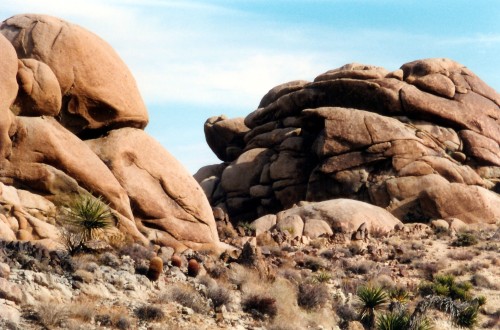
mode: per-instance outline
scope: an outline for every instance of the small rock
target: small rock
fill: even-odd
[[[17,284],[9,282],[9,281],[3,278],[0,278],[0,298],[1,298],[19,303],[22,301],[22,290]]]
[[[8,278],[10,274],[10,266],[8,264],[0,262],[0,278]]]
[[[192,309],[188,307],[183,306],[182,309],[182,314],[186,315],[190,315],[194,314],[194,313],[193,309]]]
[[[444,220],[443,219],[439,219],[431,222],[431,227],[436,231],[448,231],[450,227],[448,223]]]
[[[450,221],[449,222],[449,229],[453,232],[459,232],[467,229],[468,227],[468,225],[461,220],[457,218],[451,218],[446,220]]]

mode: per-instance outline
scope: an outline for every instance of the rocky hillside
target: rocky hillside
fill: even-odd
[[[189,173],[157,142],[142,130],[148,122],[147,111],[130,71],[112,48],[99,37],[80,27],[53,17],[38,15],[17,15],[6,20],[0,24],[0,175],[1,187],[0,238],[7,240],[32,240],[50,247],[57,247],[59,233],[56,216],[60,207],[65,206],[77,196],[90,194],[103,199],[114,211],[116,229],[129,238],[146,245],[153,244],[173,247],[180,251],[189,247],[219,250],[219,241],[211,208],[199,186]]]
[[[500,96],[464,66],[445,58],[414,61],[391,73],[380,67],[352,64],[321,74],[313,82],[295,81],[272,88],[262,99],[258,108],[245,118],[229,119],[223,116],[209,118],[204,126],[207,142],[222,163],[201,168],[194,178],[145,131],[149,116],[130,71],[104,40],[79,26],[43,15],[17,15],[0,23],[0,329],[18,330],[53,329],[87,330],[102,329],[228,329],[319,330],[500,328],[500,258]]]
[[[257,109],[244,118],[229,119],[223,116],[209,118],[205,124],[205,134],[208,145],[224,163],[201,168],[195,176],[202,186],[212,205],[226,209],[233,220],[251,221],[260,216],[284,210],[301,201],[321,201],[339,198],[353,199],[369,203],[386,209],[403,222],[426,221],[439,218],[457,218],[466,223],[494,223],[500,219],[500,198],[496,192],[500,191],[500,95],[464,66],[449,59],[426,59],[405,64],[398,70],[390,72],[380,67],[357,64],[349,64],[319,75],[313,82],[294,81],[274,87],[263,97]]]

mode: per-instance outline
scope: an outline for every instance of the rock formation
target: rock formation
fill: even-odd
[[[385,208],[403,222],[424,221],[435,218],[457,218],[468,223],[495,223],[500,217],[500,157],[500,95],[464,66],[448,59],[426,59],[405,64],[398,70],[391,72],[379,67],[358,64],[349,64],[318,76],[313,82],[293,81],[273,88],[263,97],[257,109],[244,118],[230,119],[221,116],[208,119],[205,125],[206,141],[223,163],[202,168],[195,176],[207,194],[212,205],[226,209],[232,219],[249,221],[261,216],[289,208],[300,201],[321,201],[339,198],[355,199]]]
[[[130,71],[111,47],[99,37],[80,27],[53,17],[38,15],[18,15],[4,21],[0,26],[0,180],[0,239],[13,240],[34,240],[50,247],[56,246],[60,237],[56,220],[59,209],[77,195],[90,193],[105,200],[116,213],[118,229],[137,242],[173,246],[177,251],[189,248],[203,248],[218,249],[220,245],[211,208],[201,188],[178,161],[142,130],[148,122],[147,111]]]

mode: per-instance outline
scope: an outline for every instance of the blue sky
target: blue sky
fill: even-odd
[[[202,124],[210,116],[225,114],[231,117],[245,116],[256,108],[262,96],[275,85],[295,79],[311,80],[321,73],[347,63],[354,62],[383,66],[390,70],[395,70],[405,63],[416,59],[434,57],[449,57],[467,66],[498,91],[500,86],[500,1],[496,0],[414,0],[316,0],[302,1],[258,0],[180,1],[158,0],[2,0],[0,4],[0,17],[7,18],[16,14],[29,12],[54,15],[80,25],[99,35],[113,46],[128,65],[136,79],[150,114],[150,123],[146,130],[158,140],[193,173],[201,166],[219,162],[205,143]]]

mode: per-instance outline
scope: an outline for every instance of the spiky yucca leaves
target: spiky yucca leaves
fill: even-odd
[[[433,328],[431,322],[426,317],[422,317],[417,320],[413,320],[413,324],[409,311],[405,310],[398,312],[391,312],[382,314],[377,317],[376,328],[378,330],[432,330]]]
[[[408,291],[407,291],[403,288],[395,288],[388,291],[388,296],[390,300],[389,310],[392,312],[401,312],[405,309],[406,305],[410,299],[410,295]]]
[[[410,316],[405,312],[390,312],[382,314],[377,317],[376,328],[378,330],[406,330],[409,328],[409,324]]]
[[[451,316],[451,319],[453,323],[461,327],[469,328],[473,328],[477,323],[478,310],[480,305],[478,300],[467,301],[453,300],[451,297],[435,296],[425,296],[423,301],[419,302],[415,308],[415,310],[410,319],[410,330],[418,329],[415,325],[422,319],[429,307],[439,310]]]
[[[114,216],[108,205],[104,203],[101,197],[97,198],[90,195],[80,195],[70,206],[66,216],[66,220],[68,224],[81,233],[83,243],[92,239],[96,238],[97,234],[109,228],[113,225]]]
[[[359,316],[362,321],[370,327],[373,327],[375,323],[375,311],[380,309],[388,303],[388,299],[387,295],[381,287],[363,286],[358,289],[357,294],[357,298],[360,304]]]

